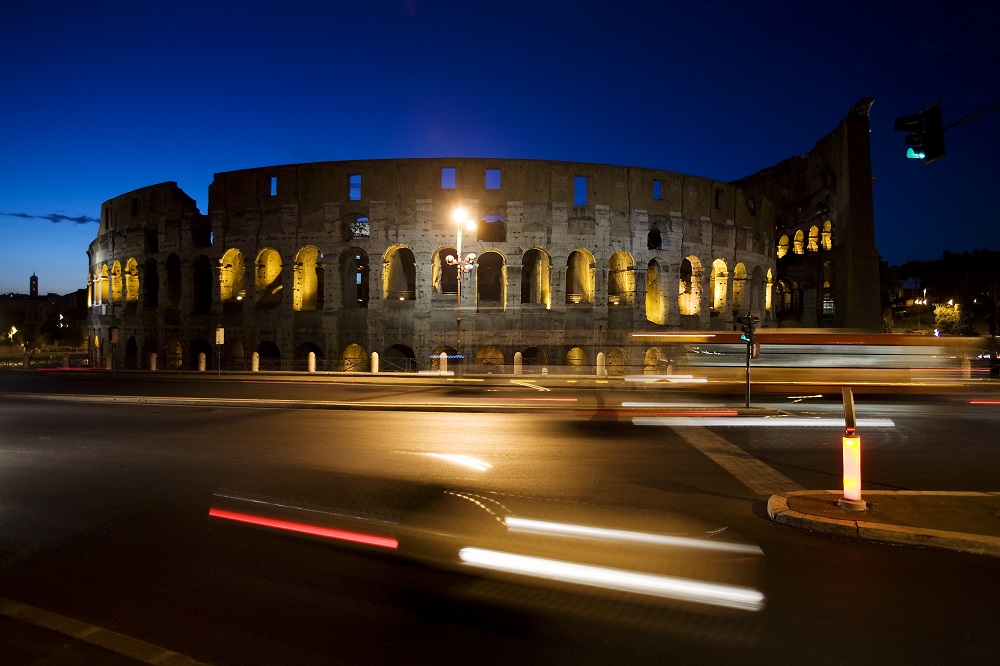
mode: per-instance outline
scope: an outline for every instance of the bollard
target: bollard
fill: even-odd
[[[379,356],[377,352],[372,352],[371,357],[371,374],[379,374]]]
[[[251,372],[258,372],[260,368],[260,359],[259,352],[253,352],[251,359]]]
[[[197,359],[198,365],[198,372],[205,372],[207,368],[207,360],[205,352],[200,352]]]
[[[606,366],[605,356],[604,352],[600,352],[597,354],[596,367],[596,377],[604,377],[607,375]]]
[[[962,379],[965,380],[971,380],[971,360],[968,358],[963,358],[961,363]]]
[[[448,356],[446,352],[441,352],[439,355],[439,371],[442,373],[446,373],[448,370]]]
[[[315,352],[309,352],[308,357],[308,373],[316,373],[316,356]]]
[[[867,503],[862,499],[861,494],[862,479],[861,474],[861,442],[860,437],[856,432],[856,422],[852,390],[848,387],[842,387],[845,415],[845,433],[842,439],[843,455],[843,480],[844,496],[837,501],[837,505],[846,509],[860,511],[867,509]]]
[[[520,376],[523,371],[523,356],[521,352],[515,352],[514,356],[513,367],[513,376]]]
[[[150,354],[149,361],[149,367],[150,371],[157,371],[157,364],[158,356],[155,352]]]

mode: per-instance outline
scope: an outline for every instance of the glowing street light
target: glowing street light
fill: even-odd
[[[461,287],[464,274],[472,270],[476,257],[476,253],[468,253],[463,259],[462,254],[462,230],[463,226],[470,230],[474,230],[476,226],[475,221],[469,218],[466,210],[460,207],[453,210],[452,217],[457,226],[457,237],[456,256],[449,255],[445,258],[447,263],[456,267],[457,275],[457,306],[456,315],[457,335],[456,354],[460,359],[462,354],[461,349]]]

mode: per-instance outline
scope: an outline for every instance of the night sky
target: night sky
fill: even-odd
[[[904,133],[893,132],[893,120],[940,101],[946,125],[1000,103],[1000,2],[817,2],[506,0],[489,3],[453,0],[141,2],[35,2],[4,3],[0,44],[0,236],[3,240],[0,292],[27,292],[30,274],[38,274],[41,292],[66,293],[86,286],[88,245],[95,239],[102,201],[162,181],[175,181],[206,213],[208,188],[215,172],[298,162],[399,157],[486,157],[564,160],[656,168],[731,181],[810,150],[862,98],[872,96],[871,135],[878,251],[892,264],[939,257],[943,250],[1000,249],[1000,110],[946,131],[947,155],[930,165],[905,158]]]

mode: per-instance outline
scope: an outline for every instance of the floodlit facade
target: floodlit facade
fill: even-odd
[[[368,372],[372,351],[380,354],[381,370],[436,369],[440,353],[462,357],[465,371],[509,372],[519,352],[527,372],[542,370],[592,372],[598,353],[604,353],[609,373],[662,371],[667,351],[632,334],[686,330],[733,330],[735,315],[750,312],[770,326],[776,268],[775,211],[769,199],[732,184],[654,169],[549,161],[490,159],[401,159],[299,164],[217,173],[208,193],[207,215],[174,182],[156,184],[104,202],[98,236],[91,246],[88,291],[92,363],[119,367],[173,369],[212,368],[305,370],[311,353],[319,370]],[[472,269],[461,278],[451,262],[460,244],[454,209],[463,208],[476,226],[462,231],[461,254],[475,253]],[[460,291],[461,351],[457,340]]]

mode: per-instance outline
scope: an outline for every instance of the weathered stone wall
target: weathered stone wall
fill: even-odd
[[[224,366],[242,368],[255,350],[288,361],[316,351],[322,366],[335,370],[348,349],[414,357],[421,368],[434,353],[457,347],[456,295],[443,286],[442,275],[456,269],[441,260],[456,247],[457,228],[451,212],[462,206],[480,227],[463,233],[462,253],[477,253],[477,268],[464,278],[461,295],[462,351],[470,361],[501,358],[509,370],[515,352],[559,366],[572,348],[581,348],[591,365],[599,350],[640,370],[648,345],[634,345],[631,333],[692,328],[731,330],[740,287],[743,307],[767,321],[765,276],[774,269],[774,208],[765,197],[747,197],[739,186],[652,169],[549,161],[470,159],[412,159],[315,163],[258,168],[217,174],[210,188],[207,215],[200,215],[189,197],[169,182],[113,198],[103,205],[100,232],[90,251],[92,335],[97,348],[113,324],[136,354],[115,356],[143,368],[152,349],[158,353],[161,367],[192,367],[200,350],[212,365],[216,325],[225,327]],[[159,300],[152,307],[141,284],[138,303],[118,302],[102,284],[104,270],[130,261],[142,268],[140,282],[159,278]],[[547,252],[549,281],[545,302],[522,302],[522,260],[532,249]],[[695,314],[681,315],[678,303],[681,264],[687,257],[697,266]],[[724,307],[716,310],[710,276],[716,259],[725,262]],[[230,289],[234,279],[233,257],[242,259],[245,277],[240,295]],[[362,264],[368,285],[366,306],[358,306],[356,281]],[[653,261],[659,267],[652,287],[660,300],[647,304],[647,271]],[[586,177],[586,202],[574,201],[576,177]],[[443,169],[454,170],[454,187],[443,187]],[[736,264],[745,269],[747,281],[736,288]],[[265,248],[276,251],[281,263],[267,263]],[[651,229],[659,231],[659,242],[650,247]],[[615,275],[609,273],[616,252],[619,258]],[[299,276],[318,276],[313,286]]]

